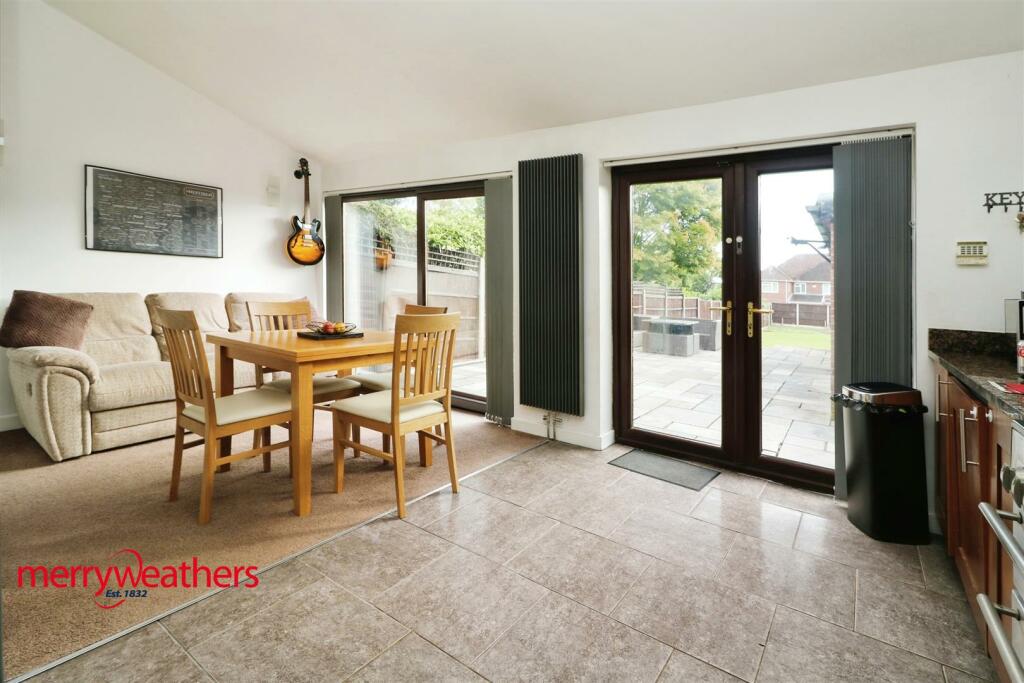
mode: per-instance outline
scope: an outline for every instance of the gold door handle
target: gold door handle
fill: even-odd
[[[721,311],[725,313],[726,327],[725,334],[730,337],[732,333],[732,325],[733,305],[731,300],[727,300],[724,306],[713,306],[709,307],[709,310],[716,311]]]
[[[748,302],[747,311],[747,332],[749,339],[754,336],[753,332],[754,328],[753,319],[754,314],[772,314],[774,310],[770,307],[766,308],[755,308],[753,302]]]

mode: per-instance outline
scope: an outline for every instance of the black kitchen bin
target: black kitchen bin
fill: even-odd
[[[877,540],[900,543],[927,544],[930,540],[927,511],[926,470],[924,450],[923,415],[928,409],[921,402],[920,392],[910,387],[888,382],[867,382],[847,385],[832,399],[843,408],[844,440],[848,502],[848,519],[863,532]]]

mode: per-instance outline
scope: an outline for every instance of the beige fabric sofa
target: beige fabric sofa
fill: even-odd
[[[295,295],[243,293],[227,295],[177,292],[142,295],[135,293],[76,293],[59,295],[94,305],[82,351],[58,347],[30,347],[8,350],[10,377],[18,412],[24,426],[55,462],[100,451],[172,435],[174,427],[174,389],[165,342],[153,314],[157,308],[194,310],[204,333],[248,328],[244,302],[248,300],[294,299]],[[235,367],[235,388],[252,387],[255,381],[254,366],[238,362]]]

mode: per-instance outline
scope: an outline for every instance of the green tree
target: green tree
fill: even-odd
[[[721,182],[715,179],[634,185],[631,194],[634,281],[683,289],[688,295],[721,298],[721,285],[717,281],[721,271]]]
[[[433,201],[428,204],[426,219],[428,248],[437,251],[457,251],[466,252],[483,257],[485,246],[485,206],[483,197],[470,197]]]

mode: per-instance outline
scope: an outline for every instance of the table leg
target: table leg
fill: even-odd
[[[292,427],[290,431],[290,449],[295,456],[293,460],[294,464],[293,481],[293,508],[296,515],[305,516],[311,512],[311,449],[313,434],[313,408],[312,367],[307,364],[300,364],[292,371],[291,382],[292,412]]]
[[[218,397],[234,394],[234,360],[228,354],[227,347],[218,345],[215,358],[217,393]],[[232,442],[231,435],[220,438],[220,456],[225,457],[231,454]],[[218,467],[216,472],[225,472],[230,470],[230,463]]]

